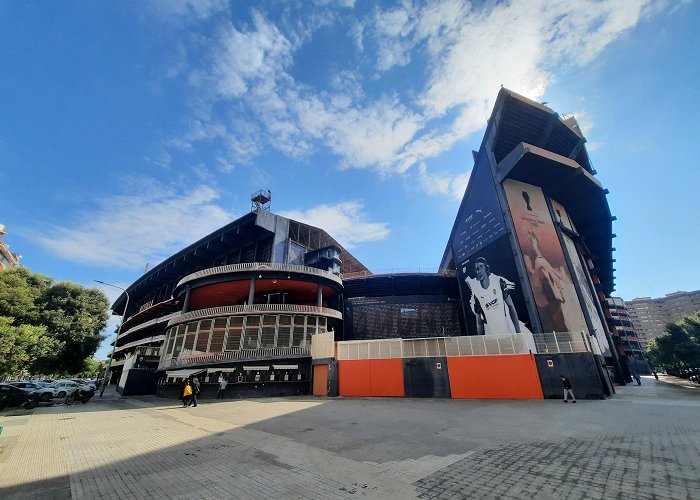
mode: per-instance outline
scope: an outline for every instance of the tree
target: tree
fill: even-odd
[[[13,269],[0,272],[0,315],[13,318],[16,325],[24,324],[37,325],[41,323],[38,302],[41,296],[53,285],[54,281],[47,276],[32,272],[23,267],[18,267]]]
[[[64,348],[51,357],[43,359],[46,364],[44,371],[51,367],[54,371],[66,373],[76,373],[83,370],[85,359],[93,355],[99,346],[104,337],[101,333],[105,326],[108,318],[108,301],[104,294],[97,289],[87,289],[77,284],[66,282],[61,282],[51,287],[40,297],[39,301],[42,312],[42,321],[51,336],[64,343]]]
[[[99,376],[104,370],[106,363],[91,357],[89,357],[84,360],[84,368],[82,372],[75,374],[79,377],[86,378],[93,378]]]
[[[46,328],[41,326],[22,325],[14,326],[12,317],[0,316],[0,373],[14,373],[32,368],[33,361],[49,356],[63,346],[60,342],[46,335]]]
[[[8,318],[0,332],[0,343],[7,345],[14,341],[17,347],[12,352],[15,363],[25,364],[20,369],[59,374],[73,374],[84,370],[85,359],[93,355],[104,338],[101,334],[108,319],[108,299],[99,289],[90,289],[68,282],[56,282],[49,277],[20,267],[0,272],[0,315]],[[40,332],[54,343],[47,343],[41,340]],[[22,327],[38,327],[40,330],[28,329]]]
[[[673,323],[668,324],[664,332],[656,338],[649,341],[646,351],[649,359],[654,365],[680,369],[685,369],[693,367],[700,367],[700,312]]]

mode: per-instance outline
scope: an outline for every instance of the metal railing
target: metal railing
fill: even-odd
[[[515,354],[524,354],[532,351],[532,343],[527,333],[507,335],[446,337],[411,339],[394,339],[363,341],[352,341],[338,342],[338,360],[427,357],[494,355]]]
[[[151,346],[141,346],[136,348],[135,353],[136,355],[153,356],[160,356],[161,347]]]
[[[115,353],[119,352],[132,347],[150,343],[155,342],[161,342],[165,340],[165,335],[154,335],[156,336],[149,337],[142,339],[120,346],[115,349]]]
[[[342,312],[333,309],[322,307],[304,305],[284,304],[254,304],[252,305],[247,305],[225,306],[198,310],[176,315],[168,321],[168,327],[196,319],[232,315],[267,313],[295,314],[310,314],[335,318],[342,319]]]
[[[309,274],[325,278],[336,282],[342,284],[341,278],[336,274],[316,268],[305,266],[287,264],[271,263],[253,263],[231,264],[204,269],[188,275],[183,278],[177,283],[176,287],[179,287],[185,283],[205,277],[220,274],[251,271],[277,271]]]
[[[122,338],[135,332],[163,322],[168,321],[181,313],[177,312],[164,316],[153,319],[137,325],[125,331],[121,332],[118,338]]]
[[[436,274],[442,276],[455,277],[457,274],[455,269],[440,269],[432,267],[418,267],[416,268],[389,268],[377,269],[373,271],[361,271],[342,273],[341,276],[343,280],[377,276],[387,274],[414,274],[418,273],[431,274]]]
[[[596,338],[584,332],[553,332],[551,333],[535,333],[533,336],[537,353],[544,354],[570,353],[581,352],[592,352],[599,355],[601,354],[600,347]]]
[[[601,353],[597,341],[584,332],[555,332],[557,333],[538,334],[522,333],[499,335],[444,337],[413,339],[392,339],[349,341],[337,342],[337,360],[344,360],[427,357],[464,356],[505,355],[534,353],[545,354],[584,352]]]
[[[158,368],[159,370],[168,369],[175,367],[180,368],[190,366],[195,366],[216,364],[225,362],[264,359],[273,359],[310,356],[311,352],[310,347],[291,347],[289,348],[265,348],[249,350],[229,351],[214,353],[210,353],[194,354],[177,358],[162,360]]]

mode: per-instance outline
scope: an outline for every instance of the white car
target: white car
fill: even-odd
[[[79,384],[77,382],[70,380],[58,380],[53,383],[54,388],[58,391],[57,397],[61,398],[65,397],[69,394],[74,393],[77,389],[81,389],[86,391],[90,391],[92,389],[87,386]]]

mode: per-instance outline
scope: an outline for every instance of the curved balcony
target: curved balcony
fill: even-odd
[[[196,319],[235,315],[243,315],[264,313],[281,314],[309,314],[338,319],[342,319],[342,312],[328,308],[304,305],[282,304],[254,304],[252,305],[226,306],[197,310],[181,314],[170,319],[168,323],[168,327]]]
[[[116,354],[121,352],[141,345],[145,345],[153,343],[163,344],[162,343],[165,339],[165,335],[156,335],[155,336],[137,340],[116,348],[114,353]]]
[[[186,276],[179,281],[175,288],[178,289],[184,284],[204,278],[220,275],[245,272],[258,272],[269,271],[286,272],[298,274],[304,274],[328,279],[342,286],[342,281],[340,277],[330,272],[319,269],[306,266],[271,263],[244,263],[242,264],[234,264],[219,266],[198,271]]]
[[[179,315],[181,313],[177,312],[147,321],[125,331],[122,331],[117,339],[122,339],[134,333],[148,328],[154,325],[168,321],[173,318]]]

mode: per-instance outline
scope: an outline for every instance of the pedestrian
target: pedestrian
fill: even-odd
[[[190,403],[191,397],[192,399],[193,390],[189,380],[186,380],[185,383],[182,394],[183,407],[188,407]]]
[[[576,399],[574,395],[570,381],[564,375],[560,375],[564,390],[564,397],[563,402],[568,404],[568,395],[570,395],[572,399],[572,403],[576,403]]]
[[[652,369],[652,374],[653,374],[656,380],[659,380],[658,374],[655,368],[653,371]]]
[[[197,377],[194,377],[192,383],[192,395],[191,402],[193,407],[197,407],[197,401],[198,395],[200,391],[200,385],[199,381]]]
[[[225,391],[228,384],[228,383],[226,379],[222,377],[220,380],[219,385],[219,389],[217,395],[217,399],[224,399]]]

